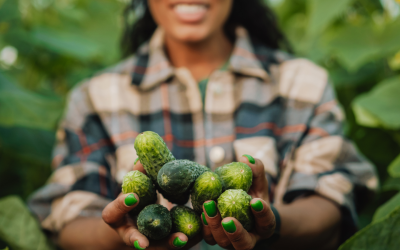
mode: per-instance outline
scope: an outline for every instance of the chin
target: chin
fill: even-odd
[[[207,38],[211,36],[211,32],[201,28],[196,27],[190,28],[185,28],[187,27],[183,28],[179,28],[173,31],[171,35],[172,35],[174,39],[180,42],[187,43],[199,43],[206,40]]]

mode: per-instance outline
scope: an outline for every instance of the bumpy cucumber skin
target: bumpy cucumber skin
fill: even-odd
[[[200,216],[193,210],[192,209],[185,206],[176,206],[169,212],[171,213],[172,223],[172,232],[181,232],[185,234],[190,239],[192,238],[199,233],[200,233],[201,229],[201,223]]]
[[[250,202],[252,198],[251,196],[241,189],[231,189],[224,191],[218,199],[218,209],[220,213],[222,218],[231,217],[236,218],[243,226],[249,232],[254,226],[254,216],[251,211]]]
[[[233,162],[220,167],[219,167],[214,171],[220,176],[224,183],[226,189],[241,189],[248,193],[252,183],[253,174],[251,168],[247,164],[239,162]]]
[[[212,200],[216,201],[223,191],[223,182],[221,178],[217,174],[213,172],[205,172],[197,178],[194,184],[191,194],[191,200],[194,211],[200,214],[203,210],[202,207],[204,202],[208,200]]]
[[[156,190],[152,182],[149,177],[139,171],[129,171],[123,178],[122,189],[122,193],[126,194],[129,193],[136,193],[139,197],[140,201],[138,205],[130,211],[130,215],[135,215],[139,213],[142,209],[148,205],[156,203],[157,197]]]
[[[210,170],[210,169],[195,162],[187,160],[175,160],[165,164],[158,173],[157,181],[159,186],[169,195],[174,195],[183,194],[191,190],[193,186],[196,179],[203,173]]]
[[[137,221],[138,228],[139,232],[146,236],[150,239],[155,240],[159,240],[164,238],[169,235],[172,227],[172,222],[170,213],[167,208],[161,205],[157,204],[153,204],[147,206],[139,213]]]
[[[175,160],[175,158],[172,154],[163,140],[157,133],[151,131],[147,131],[138,135],[135,140],[134,147],[141,163],[146,171],[151,180],[156,184],[157,182],[157,176],[158,172],[162,167],[166,163]]]

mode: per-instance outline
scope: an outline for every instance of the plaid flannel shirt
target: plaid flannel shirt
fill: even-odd
[[[316,193],[337,203],[343,210],[344,239],[356,230],[356,209],[367,193],[376,189],[378,184],[373,167],[356,153],[355,146],[342,135],[343,115],[336,101],[325,70],[305,59],[295,59],[279,51],[272,50],[252,40],[244,28],[238,28],[236,41],[227,69],[214,71],[209,77],[204,108],[197,82],[186,68],[173,68],[163,51],[163,31],[158,29],[150,41],[142,46],[134,56],[82,83],[71,92],[63,121],[57,134],[58,142],[55,148],[55,161],[59,163],[47,184],[33,195],[29,202],[30,209],[37,215],[44,229],[57,233],[65,224],[78,217],[101,216],[102,209],[119,194],[123,175],[131,170],[137,156],[133,144],[139,132],[151,130],[161,135],[177,159],[189,159],[208,166],[212,169],[235,160],[246,152],[264,163],[270,187],[271,201],[289,203],[301,196]]]

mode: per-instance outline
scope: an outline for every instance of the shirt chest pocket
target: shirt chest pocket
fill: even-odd
[[[276,143],[274,138],[267,136],[260,136],[254,137],[246,138],[235,140],[233,144],[235,153],[237,160],[241,156],[245,154],[249,154],[255,158],[260,159],[264,165],[265,171],[273,177],[276,177],[278,172],[278,154],[276,148]]]

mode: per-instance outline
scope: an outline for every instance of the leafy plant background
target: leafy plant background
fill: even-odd
[[[77,83],[95,72],[120,60],[119,42],[122,26],[122,12],[127,0],[0,0],[0,184],[0,196],[17,195],[24,200],[36,189],[43,185],[51,172],[51,154],[57,123],[62,114],[67,92]],[[386,245],[387,250],[399,243],[399,238],[392,237],[393,242],[383,240],[400,230],[400,134],[400,0],[265,0],[276,12],[279,22],[289,39],[297,55],[306,57],[328,69],[339,100],[347,117],[345,132],[357,145],[360,151],[375,164],[380,180],[380,189],[373,202],[360,212],[359,228],[363,229],[343,245],[341,249],[353,249],[357,247],[365,249]],[[0,249],[6,246],[2,241]]]

